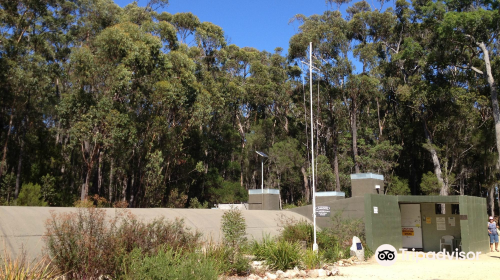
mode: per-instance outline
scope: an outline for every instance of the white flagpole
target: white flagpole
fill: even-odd
[[[309,55],[310,61],[309,69],[310,75],[310,106],[311,128],[311,143],[312,165],[312,179],[313,213],[314,234],[314,238],[313,251],[317,251],[318,247],[316,237],[316,214],[315,191],[315,179],[314,156],[314,138],[313,115],[313,106],[312,108],[313,103],[312,90],[313,92],[312,77],[312,42],[310,42],[310,51]]]

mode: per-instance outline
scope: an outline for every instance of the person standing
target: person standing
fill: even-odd
[[[498,252],[499,252],[498,247],[499,237],[497,231],[498,226],[497,225],[492,216],[489,217],[488,228],[488,234],[490,238],[490,246],[491,252],[494,252],[493,247],[493,243],[495,243],[495,251]]]

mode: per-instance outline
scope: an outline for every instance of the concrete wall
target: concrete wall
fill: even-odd
[[[322,197],[316,197],[316,202],[318,205],[324,203],[326,203],[332,201],[341,200],[345,199],[345,197],[337,196],[324,196]]]
[[[342,212],[342,218],[360,219],[364,218],[364,197],[354,197],[352,198],[325,201],[316,203],[317,206],[329,206],[331,210],[331,217],[323,217],[317,217],[316,222],[318,227],[323,228],[332,227],[331,218],[333,216],[338,212]],[[312,205],[309,205],[301,207],[293,208],[286,211],[297,213],[312,221],[313,216],[313,210]]]
[[[361,174],[351,174],[351,179],[352,197],[364,197],[365,194],[384,194],[384,183],[383,176],[381,175],[369,173],[363,173]],[[376,185],[380,186],[380,190],[375,188]]]
[[[44,245],[43,237],[45,232],[45,223],[51,216],[51,210],[55,213],[69,213],[77,211],[77,208],[35,207],[0,206],[0,254],[3,254],[4,249],[13,254],[16,255],[22,247],[27,250],[29,257],[35,257],[39,255]],[[203,233],[205,240],[210,240],[219,241],[221,237],[220,229],[222,216],[225,210],[213,209],[179,209],[157,208],[150,208],[148,209],[127,209],[140,220],[150,221],[156,218],[163,217],[168,220],[173,220],[176,218],[181,218],[185,220],[185,225],[193,230],[197,230]],[[242,211],[247,227],[247,236],[251,239],[261,239],[265,233],[273,236],[278,235],[281,228],[277,222],[282,214],[289,218],[300,219],[304,218],[299,214],[288,211],[276,211],[258,210],[254,211]],[[108,217],[115,217],[117,209],[104,208]]]
[[[280,210],[280,195],[278,194],[249,194],[249,199],[248,203],[249,207],[249,210]]]
[[[374,252],[381,244],[390,244],[397,249],[402,248],[401,216],[397,196],[367,194],[364,196],[365,206],[365,229],[367,246]],[[377,212],[376,214],[373,207],[377,207]]]
[[[423,251],[432,251],[436,252],[440,250],[440,240],[442,236],[447,235],[451,235],[457,238],[461,238],[460,215],[453,215],[451,211],[452,205],[451,203],[445,203],[445,214],[436,214],[435,207],[436,203],[422,203],[421,206],[422,226],[423,246]],[[446,222],[446,230],[437,230],[436,217],[444,217]],[[448,222],[450,217],[455,217],[455,226],[451,226]],[[431,218],[431,223],[427,225],[426,218]]]
[[[485,253],[489,252],[489,237],[487,233],[487,219],[486,198],[462,196],[459,197],[460,205],[460,214],[462,229],[462,250],[466,252],[472,251]]]

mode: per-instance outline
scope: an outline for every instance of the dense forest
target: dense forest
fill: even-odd
[[[25,205],[33,195],[47,205],[68,206],[78,200],[97,195],[111,204],[126,201],[130,207],[207,207],[214,204],[246,201],[248,189],[261,188],[260,150],[270,155],[264,163],[264,187],[280,189],[283,204],[307,205],[311,198],[311,168],[309,92],[309,42],[312,42],[314,139],[317,191],[343,191],[350,196],[350,174],[372,172],[384,175],[387,194],[469,195],[487,197],[490,206],[496,204],[500,165],[500,112],[498,100],[500,73],[500,16],[498,0],[422,0],[369,3],[365,1],[327,0],[328,7],[323,14],[309,16],[297,15],[290,21],[299,26],[298,33],[289,39],[289,50],[275,49],[273,53],[230,44],[222,28],[188,13],[168,14],[168,0],[151,0],[144,8],[135,3],[122,8],[110,0],[0,0],[0,205]]]

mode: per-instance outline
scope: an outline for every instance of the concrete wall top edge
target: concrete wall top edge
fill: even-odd
[[[280,194],[280,193],[279,189],[253,189],[249,190],[249,192],[250,195],[257,194]]]
[[[399,204],[400,203],[427,203],[425,202],[432,203],[458,203],[459,201],[460,196],[459,195],[453,196],[446,196],[432,195],[434,196],[426,195],[406,195],[402,196],[397,196]]]
[[[325,192],[317,192],[315,193],[316,197],[320,197],[335,196],[341,196],[345,197],[345,192],[329,191]]]
[[[384,180],[384,176],[379,174],[369,173],[359,173],[355,174],[350,174],[351,180],[364,179],[373,179]]]

